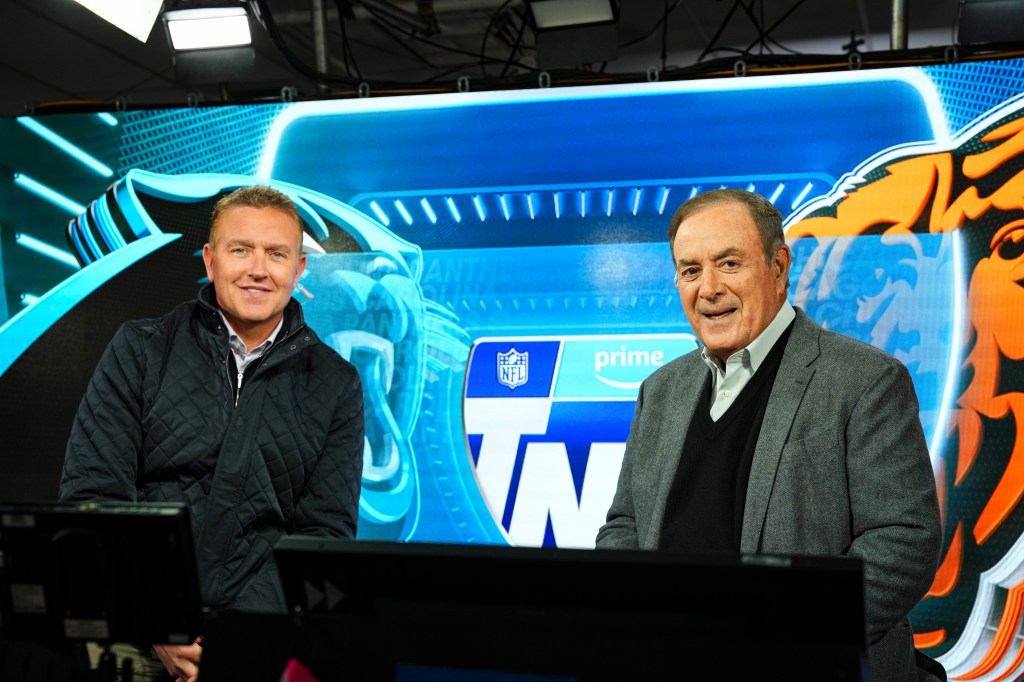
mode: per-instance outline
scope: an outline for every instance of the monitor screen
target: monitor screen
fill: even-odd
[[[333,645],[296,650],[296,657],[325,680],[354,665],[363,665],[375,679],[427,680],[445,670],[548,676],[559,679],[627,679],[641,673],[654,675],[688,668],[696,660],[743,650],[750,653],[749,671],[772,669],[800,680],[806,671],[830,679],[857,679],[866,649],[862,564],[857,558],[786,556],[690,556],[659,552],[394,543],[286,537],[274,549],[288,605],[305,630],[316,633],[295,641],[324,639],[327,635],[360,642],[358,662],[336,660]],[[730,664],[730,670],[744,669],[744,663]],[[820,627],[826,607],[828,628]],[[615,647],[600,645],[614,637]]]
[[[202,614],[191,527],[187,508],[177,504],[138,504],[105,502],[85,504],[55,503],[0,503],[0,613],[6,638],[53,641],[62,639],[143,644],[188,644],[200,633]]]

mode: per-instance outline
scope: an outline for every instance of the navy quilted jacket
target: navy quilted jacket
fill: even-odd
[[[194,302],[182,304],[163,317],[127,322],[116,333],[99,362],[74,420],[60,485],[60,499],[73,501],[114,500],[187,503],[191,512],[204,603],[214,609],[233,608],[250,611],[280,611],[285,607],[271,550],[284,533],[354,538],[356,533],[364,435],[362,391],[358,372],[304,325],[301,308],[293,299],[286,308],[284,325],[271,349],[249,367],[235,405],[235,379],[230,375],[228,335],[215,306],[213,287],[207,284]]]

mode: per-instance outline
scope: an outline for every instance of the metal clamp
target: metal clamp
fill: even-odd
[[[369,83],[364,81],[358,84],[357,91],[358,97],[363,98],[368,98],[370,95],[370,87]]]
[[[285,103],[294,102],[298,94],[298,90],[295,86],[283,86],[280,91],[281,101]]]
[[[733,66],[733,72],[735,77],[745,77],[747,74],[747,63],[743,60],[737,60]]]
[[[538,74],[538,87],[543,88],[549,88],[551,85],[551,77],[549,72],[543,71]]]
[[[848,68],[851,70],[858,70],[862,67],[863,63],[862,55],[858,52],[851,52],[848,57]]]
[[[658,82],[660,79],[660,72],[657,66],[649,66],[646,73],[648,82]]]
[[[464,75],[457,78],[457,91],[461,93],[466,93],[470,91],[470,78]]]

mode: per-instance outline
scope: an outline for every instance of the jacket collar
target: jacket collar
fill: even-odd
[[[197,295],[197,305],[200,312],[199,317],[204,328],[215,334],[217,339],[226,345],[228,336],[227,330],[222,321],[219,307],[216,301],[215,289],[212,283],[207,283],[199,291]],[[274,343],[280,343],[305,327],[304,317],[301,305],[293,298],[289,300],[284,312],[283,325]],[[307,342],[313,338],[311,332],[305,335]]]

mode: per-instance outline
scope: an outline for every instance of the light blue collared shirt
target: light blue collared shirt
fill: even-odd
[[[795,311],[790,303],[786,300],[770,324],[746,347],[732,354],[724,365],[703,346],[701,356],[712,371],[712,388],[710,404],[710,416],[716,422],[733,403],[791,322],[795,317]]]

